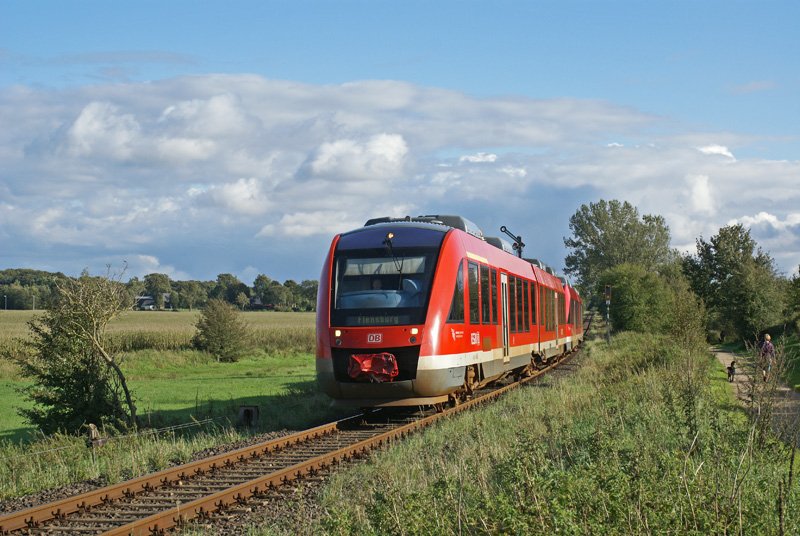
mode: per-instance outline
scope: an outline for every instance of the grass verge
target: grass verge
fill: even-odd
[[[329,399],[318,392],[315,385],[313,356],[309,354],[273,355],[259,352],[236,363],[217,363],[206,354],[192,351],[174,352],[141,351],[128,355],[124,365],[144,423],[151,427],[160,428],[211,418],[212,422],[177,433],[147,434],[112,442],[93,453],[85,446],[85,438],[58,434],[48,438],[38,437],[23,424],[6,434],[6,439],[0,442],[0,498],[8,498],[88,479],[97,479],[112,482],[163,468],[171,463],[185,461],[192,452],[259,433],[287,429],[303,429],[341,417],[345,412],[331,408]],[[260,415],[255,427],[247,430],[236,429],[238,409],[242,404],[259,406]],[[21,404],[21,399],[15,400],[10,393],[19,382],[0,380],[4,395],[0,399],[0,411],[14,415],[14,406]]]
[[[334,475],[323,491],[313,522],[299,527],[276,524],[254,529],[253,533],[402,534],[510,533],[561,534],[697,534],[720,533],[769,534],[800,532],[800,485],[790,477],[791,450],[777,441],[753,444],[748,416],[735,402],[723,371],[707,352],[685,353],[667,338],[622,333],[609,344],[595,343],[589,347],[590,357],[578,374],[563,381],[518,390],[484,410],[459,416],[408,440],[350,470]]]

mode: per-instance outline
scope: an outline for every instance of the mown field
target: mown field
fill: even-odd
[[[217,418],[221,423],[236,416],[239,405],[260,405],[263,421],[268,428],[295,427],[301,419],[293,418],[299,413],[294,411],[276,413],[271,410],[274,398],[296,393],[313,394],[314,376],[313,350],[314,340],[314,313],[253,312],[243,314],[254,340],[255,346],[248,356],[236,363],[216,363],[210,355],[190,349],[199,312],[178,312],[138,311],[127,313],[110,325],[110,333],[122,356],[122,365],[136,398],[140,414],[144,421],[154,426],[165,426],[210,417]],[[17,390],[28,384],[19,375],[15,366],[0,359],[0,440],[18,440],[27,438],[33,430],[17,414],[15,408],[26,404]],[[18,345],[18,340],[28,335],[27,323],[35,314],[31,311],[8,311],[0,314],[0,348]]]

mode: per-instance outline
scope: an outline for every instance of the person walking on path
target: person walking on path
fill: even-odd
[[[769,334],[765,334],[764,338],[761,344],[759,355],[762,372],[763,380],[766,381],[771,371],[775,356],[775,349]]]

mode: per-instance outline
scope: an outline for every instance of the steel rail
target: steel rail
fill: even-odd
[[[19,511],[0,517],[0,534],[34,526],[41,522],[83,511],[93,506],[109,502],[122,497],[129,497],[143,491],[148,491],[194,475],[201,474],[226,464],[239,462],[246,459],[289,448],[295,445],[336,432],[341,424],[358,419],[361,414],[262,443],[245,447],[186,464],[170,468],[68,498]]]

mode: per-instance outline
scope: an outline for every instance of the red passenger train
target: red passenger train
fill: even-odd
[[[404,219],[380,218],[368,221],[364,227],[334,237],[321,274],[317,305],[316,367],[318,384],[325,393],[339,401],[365,407],[439,404],[448,401],[455,403],[471,395],[473,390],[511,374],[523,376],[576,347],[583,338],[581,297],[574,288],[539,261],[516,257],[508,241],[484,236],[472,222],[457,216],[424,216]]]

